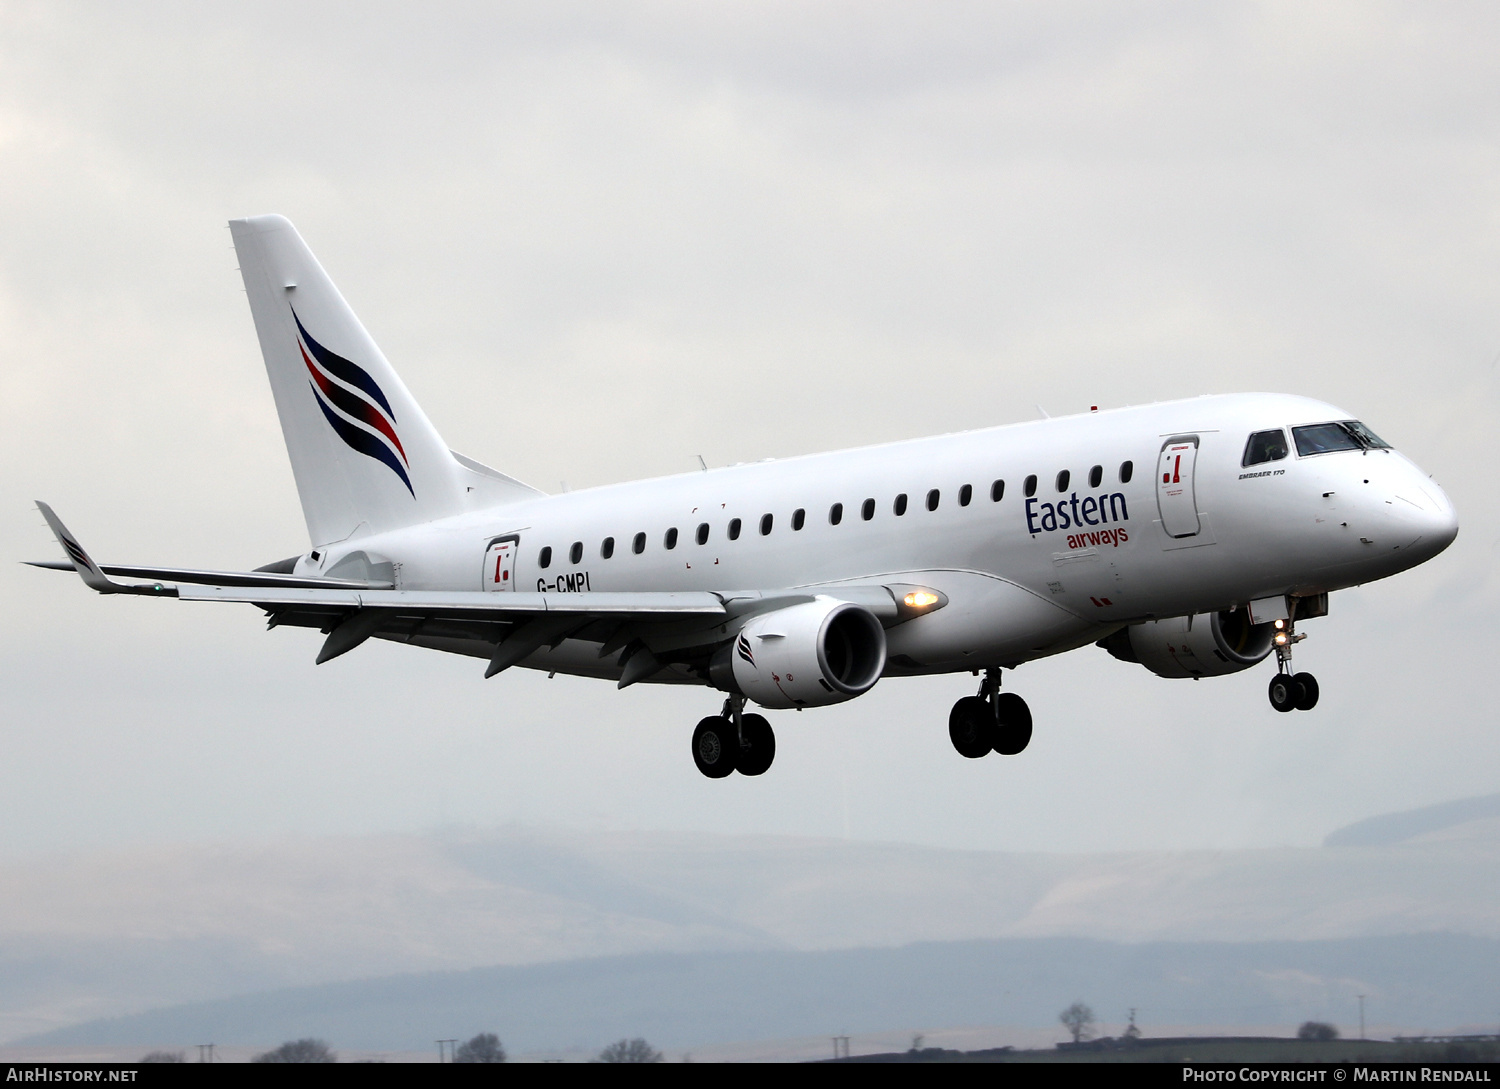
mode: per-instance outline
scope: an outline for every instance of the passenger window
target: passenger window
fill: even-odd
[[[792,519],[792,527],[794,531],[799,531],[803,529],[805,522],[805,509],[799,508],[794,511]]]
[[[1254,465],[1283,459],[1288,456],[1289,451],[1284,432],[1278,429],[1254,433],[1249,437],[1242,460],[1242,468]]]
[[[634,554],[643,554],[646,543],[646,534],[643,532],[638,532],[634,537],[632,546]]]
[[[762,516],[760,523],[760,534],[764,536],[771,534],[773,526],[773,514],[767,513]]]
[[[675,549],[678,539],[678,529],[675,527],[667,529],[664,540],[664,547],[669,550]]]
[[[1119,472],[1119,479],[1120,483],[1125,484],[1131,481],[1133,474],[1133,462],[1128,460],[1121,464]]]
[[[735,518],[730,521],[728,528],[728,538],[732,541],[737,540],[740,534],[742,525],[741,519]]]
[[[893,511],[896,516],[903,516],[906,512],[908,504],[908,497],[906,493],[901,493],[896,496],[893,505]]]
[[[959,497],[959,502],[961,507],[966,507],[971,503],[973,489],[970,484],[965,484],[960,488]]]
[[[552,558],[552,550],[551,546],[545,546],[540,551],[538,558],[538,564],[541,569],[547,569],[550,565]]]
[[[1005,483],[1003,479],[997,479],[992,484],[990,491],[992,502],[1000,502],[1003,498],[1005,487]]]
[[[583,545],[581,541],[573,543],[570,549],[569,557],[572,564],[576,565],[581,561],[583,550]]]
[[[868,521],[872,519],[875,512],[875,500],[872,498],[867,498],[862,505],[861,515],[863,520]]]
[[[1058,492],[1067,492],[1071,478],[1069,470],[1061,470],[1056,477],[1056,488]]]
[[[830,509],[829,514],[829,523],[836,526],[841,523],[843,512],[843,505],[840,503],[834,503]]]
[[[1029,498],[1035,496],[1037,489],[1038,479],[1036,475],[1029,475],[1025,478],[1024,485],[1024,495]]]
[[[926,500],[926,506],[929,511],[934,511],[938,508],[940,500],[940,491],[937,489],[932,489],[927,493]]]
[[[1308,456],[1330,452],[1361,449],[1360,444],[1350,432],[1338,423],[1323,424],[1297,427],[1292,429],[1294,439],[1299,456]]]
[[[1101,465],[1096,465],[1090,469],[1089,478],[1089,486],[1092,488],[1097,488],[1101,485],[1102,481],[1103,470]]]
[[[710,528],[707,522],[698,525],[696,532],[696,540],[698,545],[703,545],[707,543],[709,536]]]
[[[601,557],[606,560],[612,558],[615,546],[615,539],[611,536],[604,539],[601,546]]]

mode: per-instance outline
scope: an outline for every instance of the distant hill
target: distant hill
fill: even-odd
[[[658,954],[769,956],[939,946],[1010,939],[1088,939],[1114,943],[1327,941],[1438,932],[1500,940],[1500,820],[1479,820],[1356,850],[1333,848],[1055,855],[949,850],[918,845],[780,837],[638,832],[596,833],[514,827],[420,836],[367,836],[128,849],[0,862],[0,1041],[109,1017],[278,990],[433,972],[496,971]]]
[[[1324,847],[1379,846],[1397,844],[1415,837],[1441,831],[1465,823],[1500,818],[1500,793],[1432,805],[1396,813],[1379,815],[1350,824],[1331,833],[1324,840]]]
[[[592,1050],[613,1039],[638,1036],[674,1050],[730,1041],[986,1024],[1055,1027],[1057,1011],[1080,997],[1116,1025],[1133,1006],[1143,1026],[1196,1023],[1296,1026],[1309,1018],[1342,1023],[1348,1035],[1361,993],[1371,1020],[1419,1028],[1458,1025],[1491,1015],[1500,942],[1444,934],[1316,942],[1123,944],[1058,938],[917,944],[899,948],[828,951],[656,954],[400,976],[247,995],[77,1025],[18,1042],[30,1046],[122,1045],[183,1047],[203,1040],[268,1047],[287,1039],[316,1036],[344,1049],[431,1049],[433,1040],[496,1030],[514,1052],[581,1047]]]

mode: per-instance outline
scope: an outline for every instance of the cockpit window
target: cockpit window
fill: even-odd
[[[1358,421],[1343,421],[1323,424],[1294,427],[1292,431],[1299,456],[1304,456],[1348,450],[1389,449],[1389,445]]]
[[[1249,466],[1283,459],[1288,456],[1289,450],[1284,432],[1280,429],[1254,433],[1249,438],[1242,461],[1242,466]]]
[[[1338,423],[1326,423],[1292,428],[1299,456],[1306,456],[1346,450],[1357,450],[1361,448],[1357,438]]]
[[[1343,421],[1343,426],[1348,429],[1367,447],[1378,449],[1389,449],[1390,445],[1359,421]]]

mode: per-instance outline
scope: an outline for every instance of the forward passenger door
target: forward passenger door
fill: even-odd
[[[1194,474],[1199,437],[1195,435],[1173,436],[1163,444],[1159,459],[1156,488],[1158,507],[1162,525],[1168,536],[1175,539],[1195,536],[1200,529],[1194,486]]]

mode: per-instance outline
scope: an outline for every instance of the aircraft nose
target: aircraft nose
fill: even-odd
[[[1421,535],[1408,546],[1421,553],[1423,559],[1436,555],[1446,549],[1457,536],[1459,526],[1455,508],[1442,488],[1414,468],[1399,482],[1395,490],[1396,506],[1408,532],[1414,530]]]
[[[1459,527],[1456,510],[1444,491],[1429,479],[1426,483],[1424,490],[1430,493],[1428,497],[1433,501],[1435,509],[1431,518],[1428,534],[1435,542],[1439,542],[1437,551],[1444,549],[1456,539]]]

